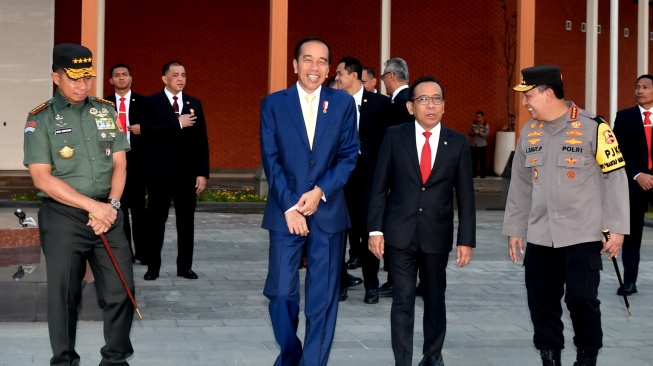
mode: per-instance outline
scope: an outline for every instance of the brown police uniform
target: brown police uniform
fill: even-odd
[[[134,309],[100,239],[87,224],[90,213],[46,197],[39,211],[39,227],[41,242],[47,265],[48,305],[48,325],[53,355],[49,365],[79,365],[79,356],[75,351],[77,309],[81,295],[81,283],[85,273],[87,259],[93,272],[99,305],[103,308],[106,345],[101,349],[102,359],[100,365],[128,365],[126,360],[133,352],[129,336]],[[110,191],[113,168],[113,153],[130,149],[125,136],[118,128],[115,110],[110,102],[93,97],[88,97],[80,103],[70,104],[58,89],[53,98],[32,110],[29,114],[25,128],[24,149],[24,164],[51,164],[52,175],[62,180],[84,196],[105,201]],[[53,64],[64,68],[70,79],[93,76],[91,51],[79,45],[64,44],[55,46],[53,54]],[[127,282],[134,292],[130,249],[123,230],[123,216],[119,211],[117,220],[105,235]]]
[[[503,235],[528,239],[524,261],[529,308],[534,327],[534,342],[537,349],[558,351],[564,348],[561,299],[564,294],[575,333],[574,342],[580,355],[584,352],[594,357],[603,344],[598,294],[599,272],[602,268],[601,249],[602,229],[607,228],[617,233],[627,234],[629,229],[629,206],[623,195],[628,189],[627,177],[623,168],[625,164],[614,135],[605,121],[590,114],[567,101],[569,111],[554,121],[544,122],[531,119],[522,129],[513,160],[511,180],[502,231]],[[549,85],[560,79],[559,68],[548,70],[544,65],[523,70],[523,84]],[[553,82],[547,79],[546,72],[554,72]],[[542,82],[528,81],[529,75],[532,79],[543,78]]]

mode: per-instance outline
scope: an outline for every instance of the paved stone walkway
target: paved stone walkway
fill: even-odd
[[[271,365],[278,353],[267,310],[267,299],[261,294],[267,270],[267,232],[260,228],[261,215],[229,214],[197,212],[196,248],[194,269],[201,279],[190,281],[175,276],[176,236],[173,229],[174,217],[169,218],[160,279],[150,282],[141,280],[146,268],[136,263],[135,270],[138,303],[145,320],[135,320],[131,335],[135,352],[129,361],[132,366],[151,365],[201,366],[232,365]],[[540,365],[539,356],[531,344],[532,328],[526,303],[523,267],[512,264],[508,259],[506,239],[499,234],[504,211],[478,210],[477,247],[470,265],[462,269],[455,268],[455,256],[450,258],[447,293],[448,325],[443,358],[447,366],[466,365]],[[611,263],[605,256],[600,293],[603,315],[604,347],[600,354],[599,365],[653,365],[653,229],[645,228],[638,294],[629,297],[633,316],[628,317],[621,297],[616,296],[617,280]],[[391,300],[383,297],[376,306],[363,303],[363,287],[351,288],[349,300],[340,303],[338,323],[329,364],[365,366],[393,365],[389,318]],[[0,366],[46,365],[51,357],[46,323],[0,323]],[[101,322],[79,322],[77,348],[82,358],[82,366],[99,364],[99,350],[103,343]],[[421,330],[422,302],[417,300],[414,366],[420,361],[423,335]],[[563,352],[563,365],[572,365],[575,355],[570,322],[565,309],[565,330],[568,348]],[[360,268],[350,273],[361,276]],[[299,332],[304,333],[303,318]]]

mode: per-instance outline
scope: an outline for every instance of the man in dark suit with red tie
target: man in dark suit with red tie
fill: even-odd
[[[263,294],[269,299],[269,310],[275,338],[280,347],[280,353],[275,362],[276,366],[315,365],[327,365],[334,335],[338,309],[339,279],[345,231],[350,225],[343,188],[353,170],[360,147],[356,130],[356,109],[353,98],[342,91],[322,86],[328,73],[332,53],[326,43],[319,38],[312,37],[301,40],[296,46],[293,67],[299,81],[287,89],[273,93],[264,98],[261,106],[260,135],[262,162],[269,184],[269,194],[264,213],[262,227],[268,230],[270,240],[268,273]],[[300,288],[298,268],[304,247],[306,252],[307,268],[305,284],[305,300],[306,330],[303,345],[297,336],[300,306]]]
[[[178,255],[176,262],[177,276],[189,279],[198,279],[197,274],[191,269],[192,265],[194,241],[194,217],[197,195],[205,189],[209,173],[209,160],[208,143],[205,118],[200,100],[182,92],[186,84],[186,75],[184,66],[180,62],[174,61],[166,64],[162,71],[162,80],[166,87],[162,91],[147,98],[147,113],[142,122],[142,131],[145,141],[144,171],[147,175],[148,203],[147,209],[149,237],[148,246],[148,270],[144,276],[144,280],[155,280],[159,275],[161,264],[161,251],[163,244],[166,223],[171,202],[174,201],[176,218]]]
[[[468,264],[472,257],[472,249],[475,245],[475,205],[470,151],[467,137],[440,124],[444,110],[444,90],[433,77],[423,77],[416,80],[410,88],[407,108],[417,121],[388,128],[381,146],[372,191],[368,222],[370,233],[369,248],[379,259],[386,252],[394,282],[393,301],[391,309],[391,338],[396,366],[408,366],[412,364],[415,297],[418,267],[423,274],[424,328],[423,358],[419,366],[442,366],[442,352],[446,328],[445,294],[447,261],[453,244],[454,220],[454,195],[458,206],[458,232],[456,258],[459,268]]]
[[[643,232],[644,216],[650,203],[653,203],[653,165],[651,140],[653,131],[652,121],[653,103],[653,76],[646,74],[641,76],[636,80],[635,94],[637,102],[636,106],[617,112],[613,132],[619,142],[619,146],[626,163],[625,167],[628,178],[630,206],[630,235],[625,235],[622,251],[622,260],[624,268],[624,287],[618,289],[617,294],[621,295],[625,294],[629,296],[637,292],[636,284],[640,259],[640,250]]]
[[[362,268],[365,290],[364,301],[369,304],[378,303],[379,299],[378,291],[379,283],[378,277],[379,261],[367,248],[368,234],[366,227],[367,209],[369,205],[369,195],[373,180],[379,150],[386,128],[392,115],[392,105],[388,97],[366,90],[363,85],[361,77],[363,68],[359,60],[353,57],[343,57],[337,66],[336,70],[338,89],[343,90],[352,95],[357,106],[358,133],[361,148],[357,159],[356,166],[345,187],[345,198],[352,223],[352,227],[348,231],[350,250],[350,258],[348,264],[358,263]],[[347,290],[347,269],[344,265],[341,271],[341,298]]]
[[[127,153],[127,177],[124,191],[121,200],[121,210],[124,215],[124,228],[127,239],[133,246],[132,257],[134,261],[138,259],[142,265],[148,263],[145,256],[146,248],[146,191],[145,178],[143,174],[143,145],[140,126],[140,120],[145,106],[144,96],[135,93],[131,90],[132,78],[130,67],[125,64],[116,64],[111,67],[109,73],[110,77],[109,82],[114,88],[114,93],[104,98],[115,103],[119,121],[125,132],[131,148]]]

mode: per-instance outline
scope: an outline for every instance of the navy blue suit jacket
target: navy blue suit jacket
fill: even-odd
[[[368,221],[368,231],[380,231],[384,233],[385,245],[400,249],[406,249],[414,238],[418,241],[423,252],[433,254],[447,253],[452,250],[454,227],[454,195],[457,201],[459,222],[457,244],[475,247],[475,207],[470,148],[467,137],[442,125],[434,166],[426,183],[422,183],[415,136],[415,121],[388,128],[381,146],[372,190]]]
[[[350,225],[343,188],[354,168],[359,148],[359,143],[356,128],[356,113],[354,99],[343,91],[322,87],[319,100],[313,149],[310,149],[296,83],[288,89],[273,93],[264,98],[261,107],[260,130],[260,140],[263,165],[269,185],[269,193],[263,219],[262,227],[269,230],[289,232],[284,213],[298,201],[302,194],[311,190],[316,186],[320,187],[326,196],[326,202],[321,200],[313,218],[325,233],[335,233],[345,231]]]

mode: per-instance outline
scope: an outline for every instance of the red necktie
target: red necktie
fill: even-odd
[[[178,98],[179,97],[173,96],[173,100],[174,100],[172,104],[173,109],[177,116],[178,118],[180,114],[179,111],[179,107],[177,102]]]
[[[644,116],[644,125],[647,143],[648,149],[648,168],[650,171],[653,167],[653,162],[651,154],[652,137],[653,127],[651,123],[651,121],[649,117],[652,113],[648,111],[643,112]]]
[[[431,172],[431,150],[430,146],[429,139],[432,133],[430,132],[423,132],[423,135],[427,138],[423,146],[421,156],[420,167],[423,183],[426,182]]]
[[[127,122],[126,107],[124,102],[126,98],[122,97],[120,99],[118,117],[120,125],[121,130],[126,134],[127,134],[127,128],[126,124]]]

